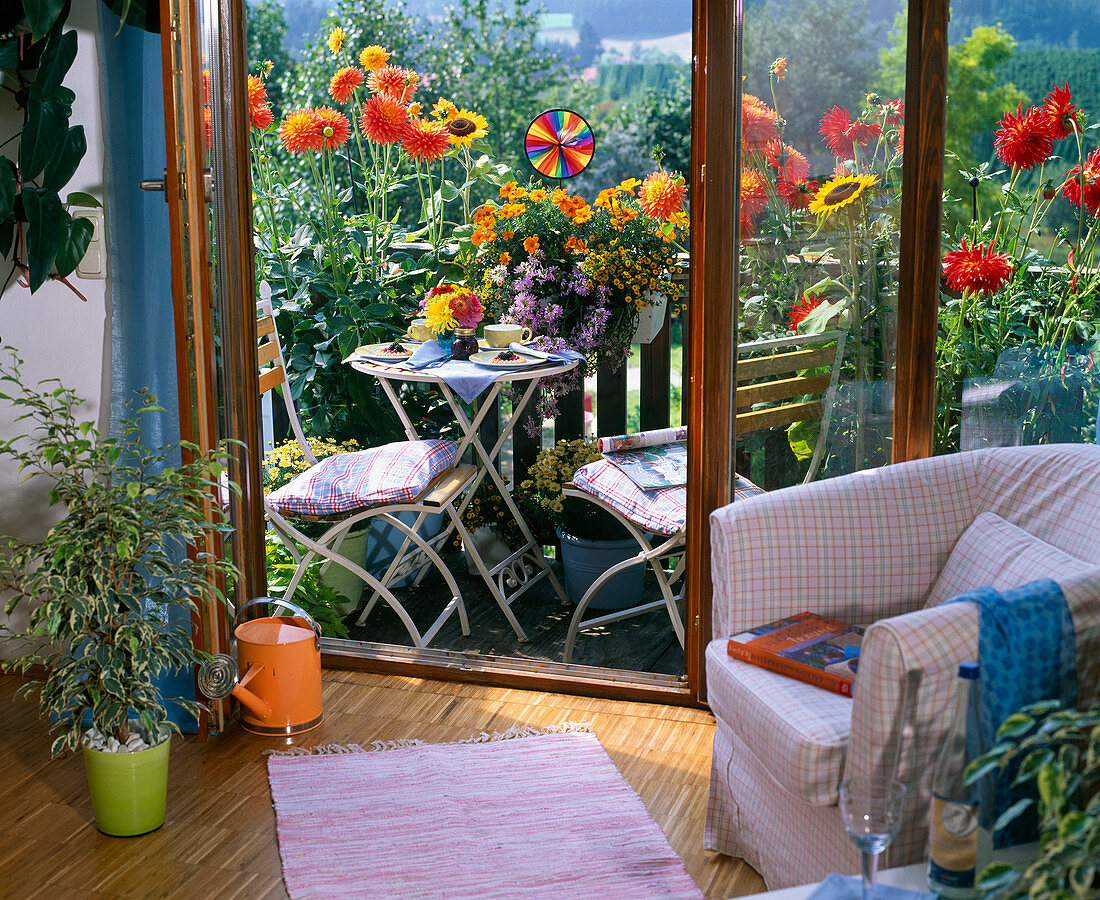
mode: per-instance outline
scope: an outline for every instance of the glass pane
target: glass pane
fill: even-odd
[[[682,339],[679,319],[687,237],[684,184],[690,153],[691,0],[559,4],[546,12],[527,2],[342,0],[322,17],[315,2],[262,0],[248,8],[258,276],[269,284],[291,384],[303,426],[319,455],[417,438],[462,440],[484,416],[463,461],[477,466],[481,486],[457,506],[470,539],[440,513],[419,524],[419,534],[438,545],[446,571],[456,579],[471,619],[468,637],[453,614],[430,640],[431,649],[562,662],[571,621],[585,590],[566,572],[556,528],[602,538],[617,532],[627,557],[642,552],[642,543],[589,500],[559,496],[580,460],[596,456],[593,438],[680,424]],[[362,346],[399,354],[390,344],[432,354],[434,337],[446,352],[446,327],[489,323],[514,323],[519,342],[528,328],[543,351],[576,350],[587,367],[541,380],[524,409],[525,376],[517,374],[493,404],[491,386],[453,402],[429,379],[397,379],[344,364]],[[332,603],[330,570],[310,569],[296,597],[318,605],[330,633],[350,642],[408,647],[426,634],[452,594],[438,566],[389,569],[406,536],[378,520],[343,550],[388,584],[413,621],[354,582]],[[572,662],[677,678],[683,673],[682,645],[657,577],[641,561],[626,574],[626,608],[653,603],[652,610],[580,632]],[[269,489],[306,467],[301,452],[285,445],[268,456]],[[293,557],[270,537],[269,569],[273,592],[286,587]],[[563,459],[546,455],[563,439],[590,441]],[[449,299],[469,290],[478,297],[472,312]],[[602,548],[589,579],[614,561]],[[286,429],[275,414],[270,426],[282,446]],[[488,572],[481,572],[468,550],[476,542]],[[560,466],[543,484],[525,481]],[[419,313],[427,319],[426,330],[409,326]],[[417,512],[404,512],[406,525],[417,526]]]
[[[944,224],[944,276],[937,351],[936,453],[992,446],[1095,440],[1097,399],[1096,294],[1098,279],[1094,256],[1100,198],[1100,155],[1097,132],[1088,127],[1100,109],[1100,10],[1095,5],[1053,0],[1039,14],[993,10],[987,4],[968,0],[953,4],[950,37]]]
[[[892,51],[882,16],[869,16],[863,4],[838,0],[799,3],[770,0],[745,11],[740,213],[741,261],[736,463],[738,472],[768,490],[810,480],[889,463],[891,443],[901,169],[904,129],[904,51]]]

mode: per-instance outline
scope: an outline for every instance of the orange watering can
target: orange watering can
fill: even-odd
[[[213,700],[232,695],[242,703],[242,728],[255,734],[284,736],[304,733],[318,726],[323,718],[321,693],[320,630],[313,618],[297,605],[281,599],[262,597],[245,604],[235,615],[233,635],[238,657],[219,653],[200,667],[198,682],[200,691]],[[268,604],[284,608],[294,615],[263,617],[240,623],[243,613],[252,606]]]

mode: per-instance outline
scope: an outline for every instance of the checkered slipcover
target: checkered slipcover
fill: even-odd
[[[455,441],[424,440],[393,443],[366,450],[327,457],[266,497],[271,506],[283,516],[304,515],[321,517],[352,514],[378,505],[413,502],[436,477],[454,465],[458,453]]]
[[[1095,704],[1100,684],[1100,511],[1100,446],[1051,445],[982,450],[902,464],[767,494],[747,504],[733,504],[712,514],[713,642],[707,653],[708,697],[717,721],[705,837],[706,847],[746,858],[772,889],[821,879],[830,871],[858,873],[859,857],[844,835],[826,783],[850,775],[892,772],[910,787],[900,830],[881,865],[894,866],[915,862],[925,856],[932,764],[950,720],[958,662],[978,654],[978,615],[973,603],[923,607],[965,531],[985,511],[1085,564],[1055,576],[1072,610],[1077,636],[1079,703]],[[806,610],[868,626],[852,702],[847,748],[834,746],[843,726],[828,715],[837,701],[822,691],[818,708],[776,676],[747,675],[724,660],[726,636]],[[1006,553],[1004,539],[988,545],[989,558]],[[901,718],[908,690],[914,690],[907,720]],[[982,559],[971,547],[960,558]]]
[[[642,489],[619,468],[605,458],[589,463],[577,470],[573,477],[573,485],[596,497],[648,532],[663,535],[674,535],[684,528],[686,517],[686,486],[671,487],[647,491]],[[739,501],[765,492],[738,474],[735,486],[735,499]]]

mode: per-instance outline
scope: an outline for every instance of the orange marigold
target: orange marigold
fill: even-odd
[[[523,246],[526,252],[533,255],[539,248],[540,245],[538,236],[532,236],[525,239],[523,243]]]
[[[437,122],[431,122],[420,119],[413,119],[406,130],[402,143],[406,154],[411,160],[432,162],[439,160],[445,155],[450,146],[449,135],[445,126]]]
[[[330,107],[321,107],[313,111],[319,125],[323,141],[322,145],[324,149],[335,149],[343,145],[348,139],[350,135],[350,124],[346,116]]]
[[[363,106],[359,120],[359,125],[364,135],[370,140],[376,143],[385,144],[400,142],[409,126],[409,120],[406,106],[395,98],[387,94],[379,94],[369,99]]]
[[[363,71],[353,65],[339,69],[332,77],[328,87],[329,94],[337,103],[347,103],[355,91],[362,83],[364,79]]]
[[[644,212],[655,219],[666,220],[674,213],[680,211],[683,207],[687,189],[682,177],[666,172],[661,168],[647,176],[639,192],[638,202]]]
[[[324,141],[320,125],[312,109],[306,108],[296,110],[287,115],[279,128],[279,137],[283,145],[288,152],[295,153],[320,150]]]
[[[505,241],[511,240],[514,236],[514,231],[510,230],[503,230],[500,234],[501,239]]]
[[[499,255],[499,264],[505,266],[509,265],[511,260],[510,253],[504,252]]]

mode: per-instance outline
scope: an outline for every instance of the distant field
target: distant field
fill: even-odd
[[[682,33],[655,38],[638,40],[628,39],[611,39],[603,38],[602,42],[606,50],[617,52],[623,55],[629,55],[632,49],[636,46],[643,50],[648,49],[655,49],[663,53],[675,54],[684,62],[689,62],[691,58],[692,46],[692,36],[690,30]]]

